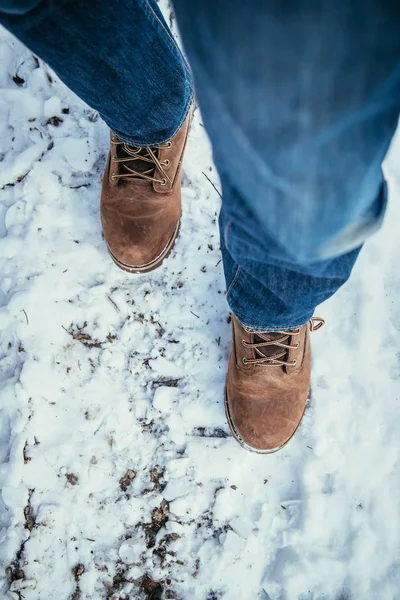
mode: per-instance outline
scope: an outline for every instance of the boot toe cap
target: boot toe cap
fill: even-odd
[[[226,409],[228,421],[234,437],[246,448],[260,453],[273,453],[287,444],[293,436],[300,424],[305,408],[305,402],[299,403],[295,401],[292,405],[292,410],[290,416],[283,414],[278,402],[272,406],[256,404],[249,399],[241,398],[232,398],[227,391],[226,402]]]
[[[139,236],[136,231],[130,235],[105,235],[108,249],[115,263],[123,269],[128,270],[145,272],[158,266],[171,250],[175,241],[179,228],[179,221],[175,226],[171,225],[162,232],[163,235],[153,236]]]

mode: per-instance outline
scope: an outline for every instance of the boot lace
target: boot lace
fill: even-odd
[[[300,345],[298,341],[294,344],[290,343],[292,337],[300,335],[300,328],[288,331],[270,332],[279,336],[272,339],[265,334],[261,333],[256,334],[261,340],[260,342],[250,343],[242,340],[243,347],[254,349],[255,353],[258,358],[250,359],[243,357],[243,364],[256,364],[269,367],[280,366],[297,366],[297,358],[290,361],[285,359],[288,351],[298,349]],[[325,323],[324,318],[312,317],[309,322],[310,331],[316,331],[322,327]],[[278,347],[278,352],[267,356],[262,350],[268,347],[274,347]]]
[[[173,142],[169,141],[153,148],[146,148],[131,146],[112,136],[111,142],[113,146],[111,160],[113,162],[121,164],[121,172],[117,174],[112,174],[112,179],[146,180],[164,185],[171,181],[166,172],[164,167],[168,167],[170,163],[169,158],[161,162],[158,157],[158,150],[166,148],[171,148]],[[162,175],[161,179],[154,176],[157,167]]]

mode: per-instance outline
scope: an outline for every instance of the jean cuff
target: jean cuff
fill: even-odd
[[[181,129],[187,118],[192,105],[194,101],[194,96],[193,85],[192,90],[185,106],[185,109],[182,117],[180,120],[178,125],[172,134],[165,138],[159,140],[155,140],[147,143],[140,142],[129,136],[126,136],[122,133],[117,130],[113,129],[113,134],[121,141],[127,144],[127,145],[145,148],[149,148],[162,145],[166,143],[172,139],[178,132]]]
[[[247,331],[251,333],[262,333],[288,331],[293,331],[304,325],[308,323],[312,316],[311,313],[308,318],[300,319],[299,322],[291,322],[288,324],[277,325],[275,322],[272,327],[264,324],[262,325],[251,325],[247,323],[235,312],[233,313],[237,319],[242,327]]]

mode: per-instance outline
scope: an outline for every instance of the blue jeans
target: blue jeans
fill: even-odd
[[[384,0],[286,0],[175,0],[175,8],[191,70],[176,45],[154,0],[123,0],[118,2],[79,0],[0,0],[0,21],[52,67],[64,82],[101,114],[102,118],[121,138],[136,145],[158,145],[173,136],[185,118],[193,95],[192,71],[200,105],[221,180],[223,197],[220,219],[221,241],[228,300],[233,311],[248,330],[288,329],[307,322],[318,304],[333,294],[348,278],[363,241],[380,226],[385,209],[387,191],[380,166],[397,125],[400,103],[400,3]]]

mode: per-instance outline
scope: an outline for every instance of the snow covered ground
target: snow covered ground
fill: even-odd
[[[387,164],[391,201],[384,227],[365,248],[350,283],[318,311],[329,324],[313,337],[314,365],[311,403],[301,428],[291,443],[276,455],[260,456],[245,452],[230,436],[223,409],[223,388],[230,346],[229,310],[225,300],[216,221],[220,198],[209,181],[219,185],[200,115],[196,112],[184,164],[182,230],[174,252],[161,269],[149,275],[129,276],[113,266],[101,237],[98,200],[109,136],[106,126],[40,62],[8,33],[0,31],[0,528],[1,598],[36,600],[218,600],[398,600],[400,596],[400,275],[399,271],[400,183],[399,171],[400,139],[395,140]]]

